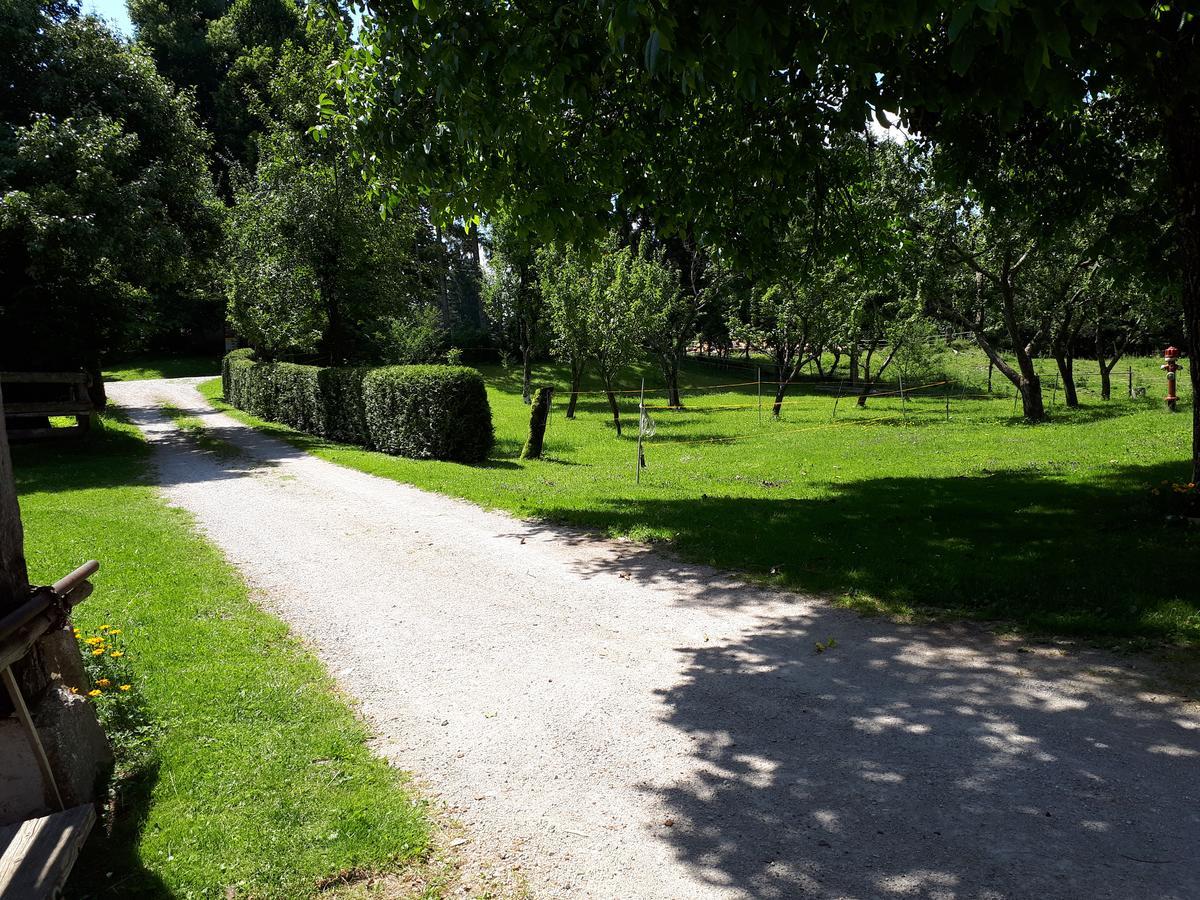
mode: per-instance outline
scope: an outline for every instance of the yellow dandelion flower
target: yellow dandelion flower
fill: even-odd
[[[92,656],[98,656],[103,655],[105,651],[101,648],[102,649],[96,649],[92,651]]]
[[[69,690],[71,694],[78,694],[80,690],[76,687],[70,687]]]
[[[103,643],[103,638],[98,636],[94,636],[86,639],[85,643],[91,645],[95,645]]]
[[[100,687],[108,687],[111,683],[109,679],[105,678],[101,678],[96,681],[96,684]]]
[[[118,635],[122,633],[122,629],[113,629],[108,633],[111,635]]]
[[[124,684],[119,686],[119,691],[127,692],[131,690],[131,684]]]
[[[124,653],[121,651],[114,651],[109,655],[114,658],[118,658],[124,656]]]
[[[88,697],[97,697],[101,695],[102,691],[98,689],[94,689],[88,692]]]

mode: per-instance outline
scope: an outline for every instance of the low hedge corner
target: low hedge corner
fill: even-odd
[[[283,424],[303,432],[406,457],[476,463],[486,460],[495,439],[483,377],[473,368],[447,365],[409,365],[374,368],[309,366],[278,362],[255,362],[251,351],[235,350],[225,357],[222,367],[223,392],[228,403],[260,418]]]

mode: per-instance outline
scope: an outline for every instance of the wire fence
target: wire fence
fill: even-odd
[[[841,429],[860,429],[960,421],[976,424],[1009,420],[1023,413],[1022,397],[1018,388],[996,370],[985,365],[970,367],[966,377],[944,374],[908,384],[902,379],[870,381],[802,376],[789,382],[768,376],[768,367],[753,366],[754,379],[678,385],[679,406],[670,406],[671,390],[664,386],[619,387],[578,391],[582,415],[610,415],[608,403],[595,404],[611,393],[630,435],[637,437],[635,476],[639,480],[645,461],[644,446],[667,445],[676,447],[759,443],[787,436]],[[1121,404],[1165,394],[1166,378],[1150,380],[1149,373],[1129,366],[1110,374],[1112,412]],[[1065,399],[1058,370],[1040,373],[1044,408],[1050,412],[1063,408]],[[727,434],[689,436],[696,426],[695,415],[676,420],[675,413],[718,414]],[[1098,368],[1075,372],[1076,392],[1090,401],[1099,395],[1102,374]],[[559,417],[571,394],[569,388],[556,388],[551,418]],[[798,409],[807,421],[787,418]]]

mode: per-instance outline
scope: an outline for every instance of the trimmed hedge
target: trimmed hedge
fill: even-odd
[[[478,371],[467,367],[440,365],[409,365],[371,369],[362,382],[368,432],[374,447],[384,452],[420,459],[441,459],[473,462],[485,459],[493,444],[493,432],[490,410],[482,377]]]
[[[255,362],[251,351],[237,349],[226,356],[221,367],[225,399],[234,406],[260,418],[284,424],[302,432],[414,458],[477,462],[485,460],[493,445],[491,414],[481,373],[468,367],[437,365],[396,366],[383,368],[321,367],[282,363]]]

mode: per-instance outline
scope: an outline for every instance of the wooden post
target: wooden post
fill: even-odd
[[[907,417],[906,402],[902,374],[898,374],[899,386],[899,390],[902,407],[902,415],[905,421]]]
[[[1128,396],[1131,400],[1134,396],[1133,377],[1132,369],[1131,364],[1128,368]]]
[[[989,357],[988,372],[987,394],[991,394],[993,390],[993,377],[994,361]]]
[[[0,388],[0,614],[9,611],[24,601],[28,593],[28,580],[26,562],[23,551],[23,534],[4,418],[2,388]]]
[[[1059,381],[1059,376],[1056,372],[1052,393],[1051,408],[1052,410],[1054,408],[1055,402]]]
[[[644,377],[641,381],[641,388],[639,402],[639,412],[637,444],[635,466],[635,483],[640,485],[640,471],[643,466],[642,445],[642,439],[643,435],[645,414],[644,401]]]

